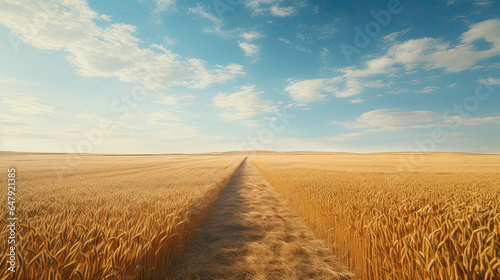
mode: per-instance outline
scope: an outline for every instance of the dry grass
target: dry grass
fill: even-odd
[[[254,156],[254,160],[261,172],[318,234],[327,240],[341,258],[363,279],[500,279],[500,155],[486,155],[439,153],[425,156],[424,164],[417,167],[413,173],[399,173],[400,159],[407,159],[409,154],[384,153],[378,154],[329,154]]]
[[[11,278],[6,268],[6,253],[2,254],[0,262],[0,279],[159,279],[163,276],[168,266],[177,256],[194,229],[198,226],[221,189],[237,169],[244,157],[204,156],[87,156],[79,167],[57,175],[52,168],[52,161],[65,161],[64,155],[46,155],[1,153],[2,182],[6,181],[7,167],[16,167],[18,220],[17,235],[18,272]],[[7,244],[4,230],[1,235],[0,252],[7,252]],[[6,213],[6,191],[0,195],[2,213]]]

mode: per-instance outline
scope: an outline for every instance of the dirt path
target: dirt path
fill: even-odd
[[[283,199],[265,179],[250,160],[246,160],[223,190],[202,225],[200,230],[195,233],[182,258],[173,265],[170,271],[169,279],[312,279],[350,279],[350,274],[343,266],[339,265],[324,242],[316,239],[301,219],[290,210]]]

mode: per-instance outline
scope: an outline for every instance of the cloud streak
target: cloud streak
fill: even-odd
[[[184,58],[159,45],[141,46],[141,41],[134,35],[137,31],[137,27],[128,24],[112,23],[102,26],[96,22],[104,17],[91,9],[86,1],[80,0],[62,2],[60,7],[61,11],[55,15],[47,16],[45,23],[34,27],[34,32],[26,33],[26,20],[33,18],[43,12],[34,0],[30,0],[23,4],[12,1],[4,3],[0,12],[0,22],[6,26],[17,36],[27,43],[40,49],[63,51],[68,61],[75,67],[78,74],[87,77],[115,77],[125,82],[140,83],[146,81],[151,83],[150,78],[152,74],[160,78],[154,81],[157,88],[167,88],[171,86],[184,86],[190,88],[204,88],[216,83],[222,83],[226,81],[245,74],[241,65],[235,64],[230,64],[226,66],[211,66],[203,60],[194,58]]]
[[[445,72],[453,73],[471,69],[483,60],[500,55],[500,19],[491,19],[470,25],[468,30],[460,35],[460,42],[455,46],[441,39],[425,37],[420,39],[413,39],[401,42],[396,42],[382,55],[371,59],[365,62],[363,67],[348,67],[337,69],[336,72],[341,74],[330,78],[315,79],[294,81],[285,88],[291,98],[299,102],[318,102],[326,99],[326,94],[331,94],[339,98],[351,97],[362,93],[365,88],[378,88],[373,79],[378,76],[390,76],[394,77],[419,69],[426,70],[441,69]],[[474,42],[481,40],[490,43],[490,47],[483,50],[475,49]],[[417,92],[420,93],[429,93],[440,89],[435,86],[431,86]],[[386,40],[394,40],[398,34],[408,32],[404,30],[390,36]],[[303,88],[305,84],[315,85],[310,89]]]
[[[11,112],[15,112],[16,113],[32,115],[46,113],[55,113],[54,108],[51,106],[42,103],[36,98],[29,96],[23,94],[17,93],[15,94],[4,94],[0,95],[1,102],[0,104],[6,104]]]
[[[218,108],[223,109],[222,117],[223,117],[229,120],[246,120],[254,117],[263,112],[269,113],[277,111],[277,107],[274,101],[261,99],[260,95],[264,92],[262,91],[255,91],[255,84],[250,86],[243,86],[239,88],[239,91],[229,94],[225,93],[220,93],[213,98],[213,104]]]

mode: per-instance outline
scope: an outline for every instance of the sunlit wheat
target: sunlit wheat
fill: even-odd
[[[256,156],[254,161],[262,173],[321,237],[325,238],[343,260],[363,279],[500,279],[500,155],[484,155],[440,153],[425,156],[423,163],[415,167],[415,172],[399,173],[400,160],[408,158],[409,154],[399,154],[388,153],[367,155],[347,154],[290,155]]]
[[[57,174],[52,168],[52,161],[65,161],[64,155],[19,155],[3,154],[1,167],[7,170],[5,164],[16,167],[18,212],[18,267],[14,278],[6,268],[6,254],[2,254],[0,262],[0,279],[156,279],[162,277],[169,265],[177,256],[195,228],[201,221],[221,189],[237,169],[244,157],[192,156],[87,156],[78,167]],[[7,252],[7,242],[0,242],[0,252]],[[1,203],[1,212],[6,214],[6,203]],[[6,201],[6,194],[1,193],[1,201]]]

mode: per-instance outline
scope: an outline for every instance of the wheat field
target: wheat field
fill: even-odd
[[[451,153],[418,154],[410,153],[387,153],[369,154],[293,152],[228,153],[189,155],[88,155],[76,166],[54,169],[66,160],[67,154],[2,153],[0,166],[4,171],[3,181],[7,179],[7,168],[16,167],[17,245],[18,270],[14,275],[7,271],[6,253],[0,259],[0,279],[72,279],[197,279],[207,277],[211,279],[245,278],[254,279],[351,279],[353,271],[357,279],[500,279],[500,156]],[[4,226],[1,236],[5,241],[9,230]],[[7,242],[0,242],[0,250],[7,252]],[[0,210],[7,214],[7,203],[1,203]],[[7,192],[2,192],[0,199],[7,202]],[[419,163],[409,167],[409,160]]]
[[[244,157],[238,156],[184,155],[156,156],[116,156],[94,155],[86,156],[77,167],[57,171],[52,168],[53,162],[65,163],[65,155],[5,153],[1,154],[1,167],[6,178],[7,168],[16,167],[18,219],[17,234],[18,271],[13,276],[7,270],[6,253],[0,261],[0,279],[161,279],[170,263],[181,253],[184,244],[202,220],[221,189],[236,171]],[[0,242],[0,251],[7,252],[7,242]],[[1,203],[1,213],[7,213],[6,203]],[[7,201],[6,191],[1,194],[1,201]],[[6,240],[7,230],[3,230],[1,239]]]
[[[318,235],[325,239],[343,261],[362,279],[500,279],[500,156],[450,153],[437,153],[425,155],[405,153],[356,154],[330,153],[288,153],[280,155],[258,155],[253,157],[254,162],[265,177],[306,221]],[[418,158],[420,163],[412,168],[401,168],[401,162],[406,162],[411,158]]]

